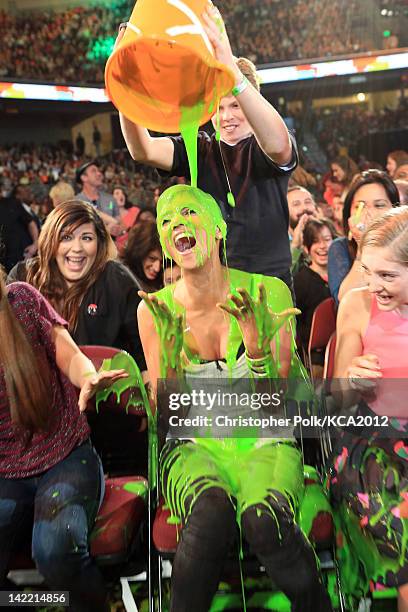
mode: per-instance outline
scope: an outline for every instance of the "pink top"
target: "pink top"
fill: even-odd
[[[363,340],[364,354],[370,353],[375,354],[378,358],[383,377],[377,387],[375,400],[369,402],[370,408],[379,415],[386,415],[403,419],[408,419],[408,320],[395,311],[383,311],[379,310],[376,299],[372,296],[370,319]]]

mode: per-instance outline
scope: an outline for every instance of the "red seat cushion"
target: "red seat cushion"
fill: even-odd
[[[164,502],[162,501],[157,509],[153,525],[153,541],[158,551],[162,553],[170,553],[175,551],[177,547],[178,541],[177,533],[181,531],[182,526],[177,526],[173,524],[168,524],[167,521],[170,515],[169,510],[163,507]]]
[[[105,495],[95,523],[91,538],[91,553],[94,557],[110,555],[126,554],[135,534],[138,530],[144,517],[148,487],[146,479],[139,476],[126,476],[128,477],[107,478],[105,485]]]
[[[148,486],[146,479],[138,476],[125,476],[127,477],[107,478],[105,482],[105,493],[103,501],[95,522],[94,528],[91,535],[91,553],[93,557],[113,555],[126,555],[130,545],[144,518]],[[35,565],[31,558],[31,542],[28,542],[25,548],[13,554],[9,566],[9,570],[33,569]]]
[[[320,511],[316,516],[313,521],[311,530],[309,534],[309,540],[317,546],[326,546],[334,541],[334,524],[332,515],[328,512],[324,511]]]

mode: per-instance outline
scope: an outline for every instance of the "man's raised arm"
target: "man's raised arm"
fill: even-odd
[[[245,116],[253,131],[255,137],[265,154],[279,166],[285,166],[289,164],[292,158],[292,145],[286,125],[280,115],[268,101],[250,84],[245,84],[244,76],[240,70],[233,55],[227,33],[218,10],[214,7],[208,7],[202,16],[205,24],[205,29],[214,49],[217,60],[228,66],[234,74],[236,81],[234,89],[239,91],[242,87],[242,92],[236,93],[237,100]]]
[[[123,136],[130,154],[135,161],[149,165],[166,171],[170,171],[173,165],[174,149],[173,141],[167,137],[151,137],[147,129],[132,122],[120,112],[120,122]]]

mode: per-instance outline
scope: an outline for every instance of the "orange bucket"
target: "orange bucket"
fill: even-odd
[[[216,110],[220,98],[228,94],[234,86],[234,76],[226,66],[215,59],[212,47],[203,27],[200,17],[207,4],[207,0],[137,0],[124,35],[117,47],[108,60],[105,71],[105,81],[108,94],[114,105],[131,121],[155,131],[167,133],[179,132],[181,123],[194,123],[198,120],[200,126],[209,120]]]

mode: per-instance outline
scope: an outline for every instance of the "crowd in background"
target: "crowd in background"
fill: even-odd
[[[9,79],[27,79],[63,83],[80,83],[101,84],[104,79],[104,65],[113,45],[119,23],[129,18],[134,2],[127,0],[119,0],[108,7],[94,6],[85,8],[80,6],[62,11],[41,11],[13,14],[0,10],[0,76]],[[282,61],[323,57],[380,49],[384,47],[383,40],[373,40],[367,30],[353,21],[358,16],[359,4],[356,0],[343,0],[333,3],[328,0],[317,0],[311,4],[303,0],[289,0],[283,3],[272,0],[266,0],[260,4],[255,0],[246,1],[226,0],[221,6],[233,47],[239,55],[245,55],[258,64]],[[375,0],[371,0],[374,10],[379,11]]]
[[[317,138],[320,145],[330,159],[338,155],[345,147],[352,156],[358,158],[359,154],[359,142],[368,135],[381,131],[406,129],[408,122],[408,104],[405,98],[402,98],[397,108],[384,108],[380,110],[369,110],[361,105],[354,105],[314,110],[309,116],[311,130]]]
[[[0,191],[2,196],[7,196],[17,184],[29,185],[35,201],[41,209],[41,217],[50,210],[49,190],[59,181],[64,181],[72,185],[73,189],[78,191],[78,186],[76,182],[76,169],[86,160],[75,153],[72,147],[47,144],[39,146],[31,144],[16,144],[7,146],[0,146]],[[136,165],[125,150],[117,150],[103,158],[101,165],[104,177],[104,187],[107,191],[112,193],[115,186],[120,185],[126,190],[129,200],[142,207],[152,207],[158,196],[157,191],[161,183],[156,171]]]

